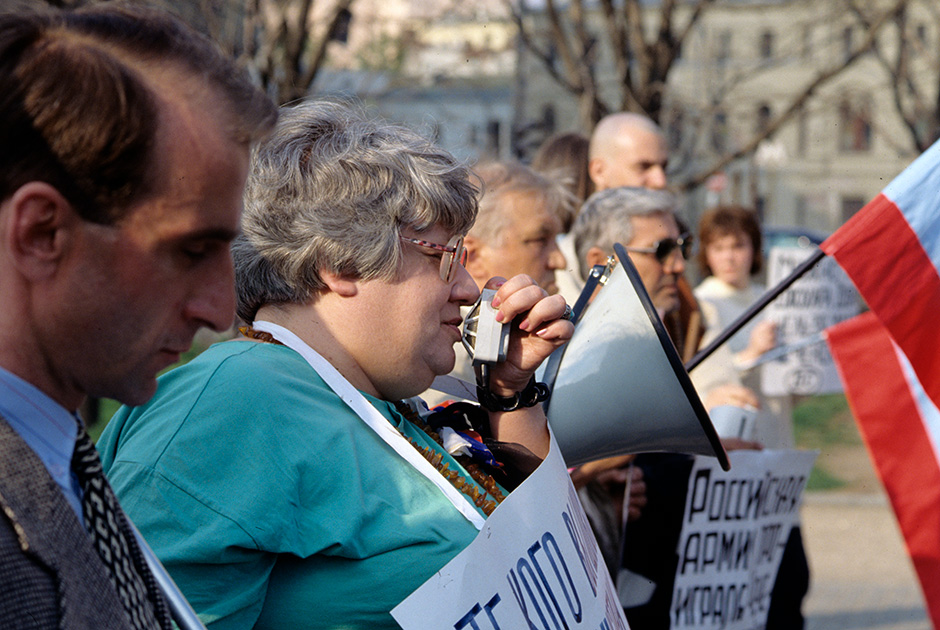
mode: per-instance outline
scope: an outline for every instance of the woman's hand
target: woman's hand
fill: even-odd
[[[572,322],[560,318],[566,311],[566,302],[561,295],[550,296],[527,275],[518,275],[507,281],[496,276],[487,283],[486,288],[498,288],[491,305],[498,310],[496,320],[502,323],[512,322],[506,362],[491,366],[489,388],[497,396],[510,396],[525,388],[534,372],[551,353],[571,338],[574,328]]]
[[[506,281],[501,278],[492,278],[486,286],[497,291],[492,304],[497,310],[496,320],[511,325],[506,361],[491,366],[489,372],[489,390],[497,396],[509,397],[523,390],[528,384],[538,366],[557,348],[571,338],[574,328],[572,322],[560,318],[565,314],[567,305],[561,296],[550,296],[528,276],[520,275]],[[539,404],[509,412],[489,412],[491,433],[498,440],[520,444],[542,459],[549,453],[549,435],[543,407]]]
[[[777,330],[777,324],[769,320],[764,320],[755,325],[750,336],[748,346],[738,354],[736,358],[739,362],[746,363],[755,361],[762,355],[777,346],[776,336]]]

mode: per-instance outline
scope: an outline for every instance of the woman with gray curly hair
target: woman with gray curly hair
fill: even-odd
[[[345,105],[309,102],[284,111],[276,131],[255,155],[246,195],[242,235],[233,248],[239,313],[245,338],[214,345],[196,359],[162,378],[156,397],[145,407],[120,410],[100,441],[105,467],[123,504],[201,617],[214,628],[395,628],[389,611],[469,544],[510,485],[491,465],[493,453],[480,451],[479,461],[452,456],[439,441],[449,428],[428,425],[419,405],[405,403],[454,366],[454,343],[460,339],[460,307],[476,301],[479,291],[464,267],[463,237],[476,218],[477,194],[466,168],[413,132],[376,122]],[[494,303],[501,321],[512,322],[507,361],[494,366],[482,398],[488,408],[473,411],[492,444],[537,459],[548,454],[549,436],[533,374],[538,365],[574,332],[561,296],[548,296],[530,277],[518,276],[499,284]]]

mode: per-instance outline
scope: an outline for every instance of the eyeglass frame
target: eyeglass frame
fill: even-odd
[[[449,240],[447,245],[443,245],[420,239],[417,239],[399,235],[401,240],[412,244],[442,252],[440,271],[440,277],[446,283],[450,283],[453,279],[456,273],[458,265],[465,266],[468,258],[468,252],[464,245],[464,237],[461,235],[456,235]]]
[[[628,252],[649,254],[654,255],[660,264],[665,264],[676,250],[679,250],[684,260],[689,261],[692,254],[694,236],[689,233],[683,233],[679,237],[674,239],[669,237],[656,241],[652,247],[633,247],[625,246],[624,249]],[[670,243],[668,248],[663,254],[660,251],[666,243]]]

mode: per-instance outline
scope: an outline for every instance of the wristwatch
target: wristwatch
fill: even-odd
[[[548,399],[550,391],[546,383],[537,382],[533,375],[524,389],[509,396],[498,396],[489,389],[488,385],[477,384],[477,397],[480,405],[491,412],[506,412],[513,411],[523,408],[529,408]]]

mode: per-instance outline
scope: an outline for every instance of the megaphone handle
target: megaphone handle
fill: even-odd
[[[579,296],[572,309],[573,314],[572,323],[577,324],[585,308],[589,302],[606,269],[605,265],[595,265],[592,269]]]
[[[627,468],[626,482],[624,492],[624,496],[621,514],[621,525],[619,543],[619,555],[620,561],[622,564],[625,550],[625,545],[629,515],[630,499],[634,468],[635,465],[632,459]],[[618,576],[614,576],[615,581]]]

